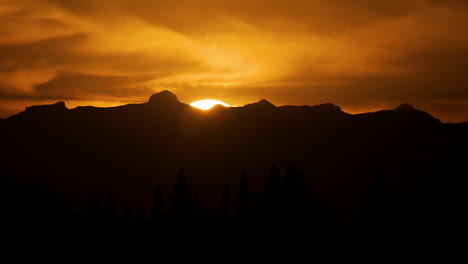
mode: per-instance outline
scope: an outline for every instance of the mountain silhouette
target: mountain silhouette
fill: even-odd
[[[181,104],[175,95],[169,91],[166,90],[155,94],[151,96],[148,102],[150,105],[165,106],[170,106],[179,105]]]
[[[29,112],[41,112],[45,113],[50,112],[58,112],[68,110],[66,107],[64,102],[62,101],[61,101],[51,105],[42,105],[36,106],[26,107],[26,111]]]
[[[245,105],[243,108],[252,109],[271,109],[276,108],[276,106],[270,102],[265,99],[263,99],[255,103]]]
[[[249,188],[253,191],[261,190],[266,176],[262,173],[276,163],[281,170],[293,162],[304,171],[304,182],[313,187],[315,197],[322,201],[329,210],[348,219],[353,219],[358,205],[374,182],[375,170],[384,169],[390,176],[389,187],[398,199],[406,197],[410,191],[421,186],[420,182],[432,182],[431,188],[439,191],[458,180],[456,171],[463,168],[466,160],[468,124],[445,124],[425,112],[404,104],[394,109],[354,115],[343,112],[341,108],[330,103],[313,106],[276,106],[266,100],[243,106],[229,108],[218,106],[209,111],[203,111],[182,103],[169,90],[152,95],[147,103],[102,108],[89,106],[68,109],[63,101],[48,105],[27,107],[25,111],[0,121],[2,144],[0,168],[22,183],[32,183],[39,177],[45,179],[55,191],[65,194],[77,207],[86,203],[90,192],[112,193],[117,201],[143,201],[143,208],[149,208],[155,186],[169,189],[182,169],[187,172],[187,181],[192,183],[193,193],[199,193],[200,202],[208,207],[218,205],[220,192],[226,185],[237,186],[241,172],[261,176],[249,177]]]
[[[394,108],[396,109],[394,110],[407,112],[416,111],[416,109],[414,107],[407,103],[403,103],[405,104],[402,104],[396,108]]]

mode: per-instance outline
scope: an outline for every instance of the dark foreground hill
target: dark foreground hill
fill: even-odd
[[[165,201],[165,211],[172,210],[180,185],[174,186],[183,168],[186,182],[196,196],[198,210],[209,214],[227,200],[239,205],[243,194],[250,192],[257,205],[261,199],[265,200],[270,187],[287,183],[289,174],[294,170],[302,177],[310,199],[341,221],[353,223],[362,219],[366,206],[374,202],[376,207],[390,212],[433,209],[434,213],[466,202],[467,178],[466,168],[468,139],[468,124],[444,124],[427,113],[405,104],[395,109],[356,115],[347,114],[335,105],[329,104],[314,106],[287,106],[277,107],[265,100],[242,107],[225,108],[218,106],[209,111],[201,111],[178,101],[175,95],[165,91],[152,96],[147,103],[107,108],[87,107],[67,109],[65,103],[29,107],[23,112],[0,121],[1,154],[0,167],[5,177],[22,186],[35,186],[39,180],[50,191],[59,194],[75,208],[86,208],[93,199],[105,204],[110,195],[114,199],[117,209],[149,216],[154,204],[154,190],[159,184],[161,199]],[[279,176],[276,184],[271,182],[276,172]],[[243,174],[247,175],[241,184]]]

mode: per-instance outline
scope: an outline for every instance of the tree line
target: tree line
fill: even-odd
[[[31,186],[21,185],[4,176],[0,177],[0,209],[2,213],[2,222],[7,225],[77,225],[93,227],[145,227],[168,226],[182,224],[190,226],[198,223],[213,224],[246,224],[257,223],[311,225],[332,227],[343,226],[345,222],[314,196],[314,189],[304,181],[304,174],[292,163],[281,173],[274,164],[270,169],[260,193],[253,192],[249,185],[249,175],[245,172],[241,174],[237,186],[226,185],[220,192],[218,206],[212,209],[204,208],[201,204],[197,194],[193,192],[185,171],[181,170],[170,191],[166,196],[160,184],[155,187],[150,208],[146,211],[141,201],[133,208],[128,201],[118,204],[112,192],[105,194],[94,192],[89,193],[87,204],[82,210],[74,210],[62,195],[49,191],[44,181],[39,179]],[[429,215],[438,219],[452,217],[445,211],[440,211],[440,208],[448,209],[453,202],[444,203],[440,200],[429,201],[424,208],[411,211],[408,205],[409,201],[395,201],[389,193],[386,185],[384,172],[380,171],[376,174],[374,182],[362,200],[360,208],[358,225],[375,226],[395,225],[400,220],[417,222],[428,221]],[[466,209],[458,208],[466,199],[462,200],[457,196],[456,210],[462,212],[456,216],[466,220]]]

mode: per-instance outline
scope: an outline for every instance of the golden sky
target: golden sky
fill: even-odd
[[[341,106],[345,111],[354,113],[395,107],[405,101],[447,122],[468,121],[468,24],[466,20],[468,0],[329,0],[325,1],[311,0],[268,1],[264,0],[189,0],[167,1],[145,0],[0,0],[0,117],[4,118],[20,111],[30,105],[65,101],[70,108],[80,105],[108,106],[147,101],[151,94],[166,89],[175,93],[182,102],[189,103],[196,100],[209,98],[221,100],[233,105],[241,105],[265,98],[275,104],[311,105],[329,102]]]

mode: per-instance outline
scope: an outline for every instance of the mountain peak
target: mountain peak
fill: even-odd
[[[221,104],[217,104],[211,108],[210,111],[219,111],[228,109],[229,108]]]
[[[48,105],[38,105],[34,106],[26,107],[26,111],[35,111],[40,110],[38,111],[45,110],[60,111],[64,110],[68,110],[65,104],[65,102],[61,101]]]
[[[270,102],[265,99],[263,99],[259,101],[254,103],[245,105],[245,107],[252,107],[265,109],[276,108],[276,106]]]
[[[171,104],[175,104],[180,103],[178,99],[174,94],[167,90],[164,90],[164,91],[154,94],[151,96],[148,102],[151,104],[166,104],[164,105]]]
[[[411,122],[431,122],[440,123],[440,120],[435,118],[430,114],[424,111],[420,110],[417,109],[410,105],[411,104],[404,103],[396,108],[392,111],[389,111],[396,113],[399,117],[400,120],[403,119],[411,120]]]
[[[258,102],[257,103],[257,104],[262,105],[264,105],[270,107],[276,107],[276,106],[267,100],[266,99],[262,99]]]
[[[413,106],[407,103],[403,103],[405,104],[402,104],[396,108],[395,109],[395,110],[400,111],[406,111],[404,112],[412,111],[416,110]]]
[[[312,106],[313,109],[322,111],[327,112],[342,112],[342,109],[338,106],[335,105],[331,103],[323,103],[325,104],[315,105],[317,106]]]

